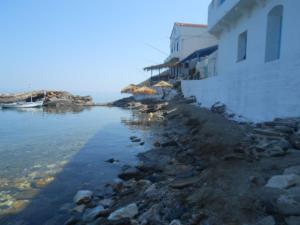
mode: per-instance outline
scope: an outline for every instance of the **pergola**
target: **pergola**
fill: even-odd
[[[160,74],[162,69],[166,68],[170,68],[175,67],[180,63],[179,58],[172,58],[172,59],[162,64],[154,65],[147,67],[144,68],[145,71],[151,71],[151,78],[153,75],[153,71],[158,70],[159,72],[159,76]]]

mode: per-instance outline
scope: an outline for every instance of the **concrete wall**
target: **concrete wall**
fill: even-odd
[[[216,102],[220,101],[224,103],[234,112],[256,122],[260,121],[271,120],[277,117],[281,117],[300,116],[300,46],[299,42],[300,38],[300,21],[299,19],[300,1],[288,0],[268,0],[264,6],[258,5],[250,12],[242,17],[227,30],[220,35],[217,65],[218,76],[198,81],[182,81],[182,88],[185,96],[196,96],[198,101],[202,103],[204,106],[209,107]],[[281,51],[281,55],[280,59],[272,62],[265,63],[265,53],[267,22],[267,16],[270,10],[278,4],[282,4],[284,8],[282,38]],[[237,62],[237,43],[239,34],[246,30],[248,31],[247,59],[241,62]]]

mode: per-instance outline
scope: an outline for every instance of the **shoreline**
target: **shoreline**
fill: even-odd
[[[300,127],[300,119],[278,119],[274,121],[255,125],[230,121],[221,114],[190,104],[186,101],[150,103],[133,102],[129,103],[127,99],[123,105],[155,118],[159,118],[158,127],[155,131],[161,138],[155,142],[152,149],[138,155],[140,163],[136,166],[131,165],[125,166],[117,179],[106,185],[102,193],[94,195],[90,191],[87,196],[82,192],[78,192],[77,198],[81,196],[81,200],[75,200],[76,207],[66,225],[77,224],[141,224],[145,225],[164,224],[181,225],[190,224],[222,224],[226,225],[239,224],[258,224],[269,225],[282,224],[286,221],[300,221],[300,202],[297,204],[297,198],[300,194],[300,141],[300,135],[298,131]],[[140,141],[138,137],[130,137],[131,141]]]

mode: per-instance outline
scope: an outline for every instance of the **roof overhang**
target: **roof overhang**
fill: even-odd
[[[147,67],[144,68],[145,71],[158,70],[165,68],[175,67],[176,66],[180,63],[179,58],[172,58],[172,59],[162,64],[154,65]]]

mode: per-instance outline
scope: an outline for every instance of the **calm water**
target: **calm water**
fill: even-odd
[[[114,179],[123,165],[137,161],[136,154],[149,148],[151,137],[149,129],[145,126],[135,127],[132,122],[140,119],[133,116],[132,112],[114,108],[105,108],[99,107],[77,112],[68,112],[46,111],[42,109],[29,109],[24,111],[10,110],[0,110],[0,224],[20,224],[24,225],[63,224],[68,215],[68,206],[77,190],[82,189],[95,189],[105,182]],[[146,145],[142,146],[130,142],[129,137],[133,135],[146,139]],[[110,158],[115,158],[121,161],[117,164],[110,164],[103,162]]]

